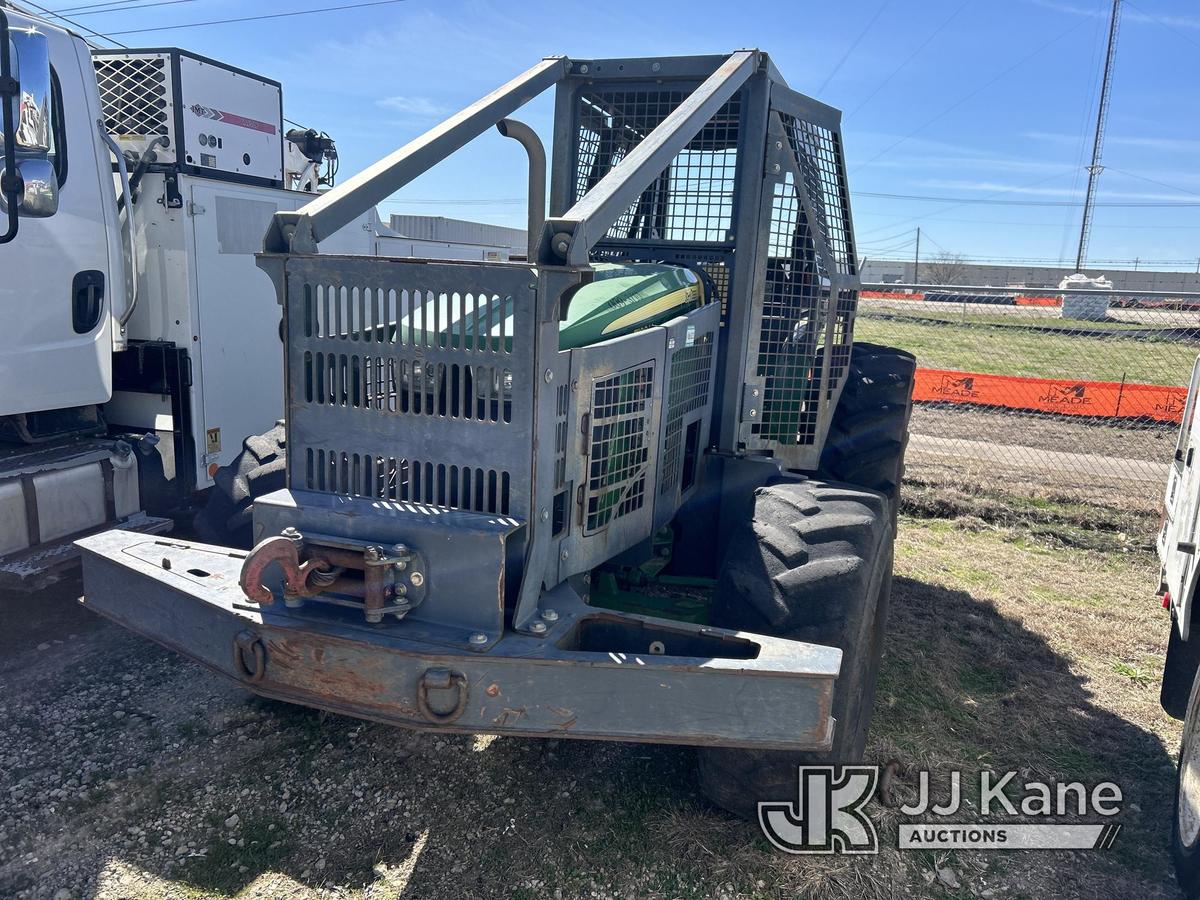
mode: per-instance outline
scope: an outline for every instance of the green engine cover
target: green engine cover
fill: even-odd
[[[577,291],[569,304],[567,318],[560,326],[560,349],[573,349],[624,335],[668,321],[702,305],[706,300],[702,283],[694,272],[683,267],[643,263],[614,264],[594,263],[595,279]]]
[[[627,334],[668,321],[707,302],[702,282],[692,270],[676,266],[642,263],[596,263],[594,280],[579,289],[569,303],[567,319],[560,325],[559,349],[573,349]],[[414,342],[428,346],[456,347],[462,342],[475,343],[487,324],[481,313],[468,313],[465,321],[459,322],[457,309],[446,294],[440,294],[401,319],[391,330],[398,328]],[[486,338],[494,350],[499,348],[502,333],[506,348],[511,349],[512,333],[511,309],[504,327],[494,321]],[[427,327],[434,322],[442,323],[436,334]]]

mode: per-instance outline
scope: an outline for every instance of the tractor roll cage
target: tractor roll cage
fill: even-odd
[[[286,256],[316,254],[321,241],[494,126],[504,134],[507,117],[551,86],[556,86],[550,210],[540,235],[529,234],[530,263],[559,273],[547,279],[538,299],[538,319],[546,324],[562,319],[574,289],[589,278],[591,258],[660,260],[685,265],[722,267],[722,344],[714,402],[712,448],[724,453],[772,456],[793,471],[815,470],[848,362],[860,284],[840,132],[840,111],[790,89],[766,53],[749,48],[726,55],[585,60],[557,56],[546,59],[300,209],[276,212],[266,235],[260,265],[281,285]],[[713,130],[714,116],[736,102],[740,108],[730,141],[737,155],[735,183],[729,192],[728,234],[685,232],[686,239],[648,233],[613,241],[615,229],[656,190],[671,193],[671,164],[699,144],[711,150],[715,143],[697,137]],[[578,102],[592,85],[598,90],[621,89],[627,99],[674,87],[683,94],[660,122],[647,115],[648,128],[595,183],[580,184],[578,176],[582,121]],[[531,195],[530,226],[544,218],[539,199]],[[686,198],[688,204],[714,203],[704,196]]]

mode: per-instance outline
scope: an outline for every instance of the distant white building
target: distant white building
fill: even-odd
[[[525,257],[527,245],[526,230],[438,216],[391,214],[388,229],[392,234],[387,236],[387,242],[398,250],[393,255],[435,255],[430,253],[423,254],[420,250],[435,245],[449,253],[460,247],[464,255],[447,258],[507,260],[512,257]],[[414,252],[404,253],[398,252],[405,239],[414,245]]]
[[[954,283],[964,285],[1003,287],[1056,288],[1063,278],[1073,273],[1073,268],[1020,265],[988,265],[964,261],[955,274]],[[1117,292],[1144,290],[1167,291],[1200,291],[1200,274],[1192,272],[1175,272],[1117,269],[1087,266],[1085,270],[1089,276],[1103,275],[1110,281]],[[862,263],[860,276],[864,282],[908,283],[913,281],[913,261],[873,260],[869,258]],[[920,278],[924,281],[937,261],[933,258],[921,261]]]

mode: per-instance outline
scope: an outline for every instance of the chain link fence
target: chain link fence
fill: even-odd
[[[907,468],[910,477],[927,482],[951,481],[1026,496],[1055,496],[1145,509],[1159,506],[1184,409],[1191,370],[1200,348],[1200,293],[1032,290],[928,285],[865,284],[861,293],[854,339],[900,347],[917,355],[918,371]]]

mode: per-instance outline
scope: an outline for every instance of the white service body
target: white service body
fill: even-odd
[[[313,198],[311,194],[185,175],[177,177],[184,205],[174,210],[157,200],[165,196],[164,175],[147,175],[135,216],[140,300],[127,327],[128,340],[166,341],[188,349],[192,369],[191,430],[196,442],[196,485],[199,490],[211,485],[214,468],[229,463],[241,449],[243,438],[268,430],[283,415],[284,367],[280,328],[281,314],[270,279],[254,263],[269,222],[276,211],[297,209]],[[104,411],[111,425],[170,433],[170,403],[166,397],[117,391]],[[376,220],[371,212],[322,242],[323,252],[372,255]]]
[[[1157,546],[1161,567],[1161,583],[1166,592],[1180,639],[1189,640],[1198,573],[1198,542],[1200,538],[1200,419],[1195,412],[1200,398],[1200,357],[1193,368],[1188,394],[1176,447],[1170,466],[1164,504],[1163,524],[1158,536]]]

